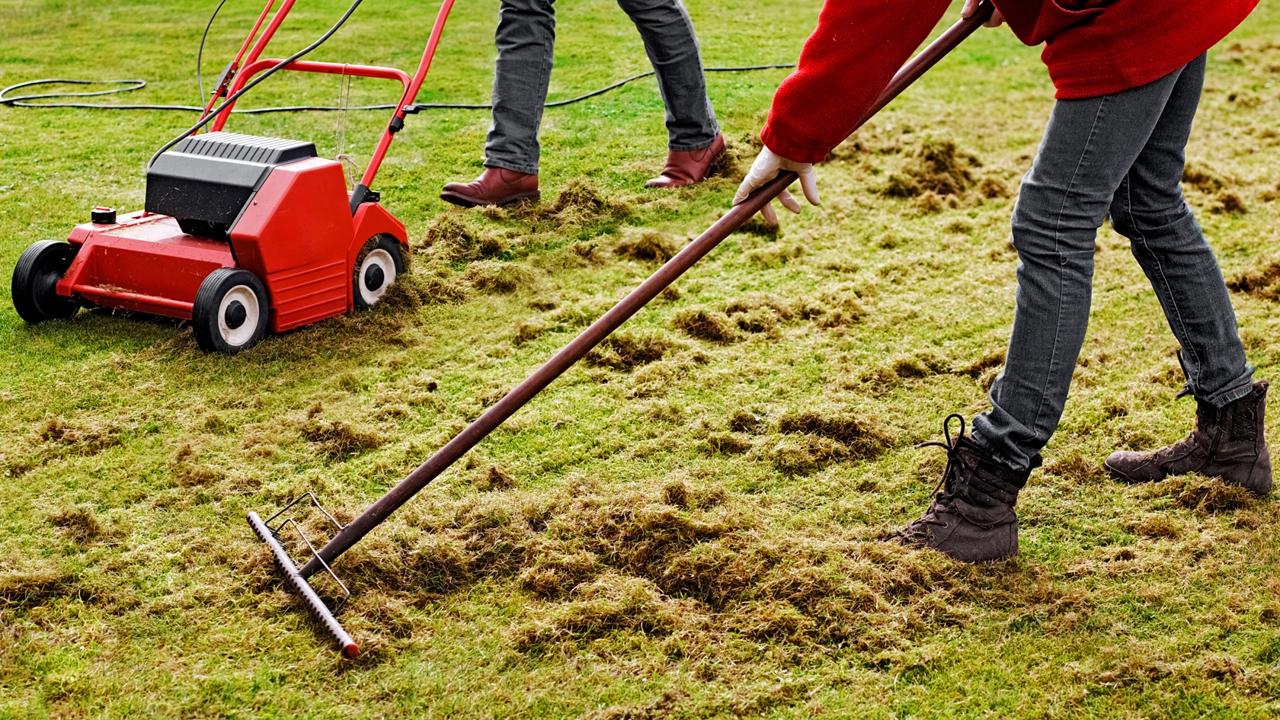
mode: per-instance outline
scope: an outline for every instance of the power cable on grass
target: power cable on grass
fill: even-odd
[[[23,82],[0,89],[0,106],[17,108],[70,109],[121,111],[159,111],[202,112],[204,108],[199,106],[160,104],[123,104],[68,102],[36,102],[64,98],[95,97],[124,94],[138,91],[147,87],[147,81],[140,79],[106,80],[101,81],[63,78],[49,78]],[[317,105],[300,105],[239,109],[233,109],[234,113],[244,115],[302,112],[321,112],[393,110],[396,104],[377,104],[348,107]],[[547,102],[544,107],[555,108],[573,105],[618,89],[626,85],[656,75],[653,70],[633,75],[575,97]],[[28,88],[59,84],[84,86],[113,85],[121,87],[95,91],[73,92],[52,92],[9,97],[11,93]],[[795,68],[795,64],[761,64],[755,65],[705,67],[706,73],[733,73]],[[492,103],[418,103],[411,107],[415,110],[492,110]]]

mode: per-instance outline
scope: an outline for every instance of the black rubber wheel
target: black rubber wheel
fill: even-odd
[[[59,296],[56,291],[56,285],[70,265],[77,252],[77,248],[69,243],[56,241],[42,241],[34,244],[22,253],[14,270],[11,287],[11,294],[17,314],[25,321],[33,324],[51,320],[69,318],[75,314],[79,306],[75,300]]]
[[[357,310],[365,310],[377,304],[396,281],[406,270],[403,249],[398,239],[388,235],[379,235],[369,240],[359,254],[353,268],[352,283],[354,303]]]
[[[270,310],[268,296],[265,286],[256,276],[246,270],[222,268],[209,274],[201,284],[194,303],[192,323],[198,345],[206,351],[233,355],[252,347],[265,338]]]

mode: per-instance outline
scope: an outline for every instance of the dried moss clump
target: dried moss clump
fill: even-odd
[[[607,338],[596,348],[589,353],[585,360],[588,365],[608,368],[624,372],[628,372],[637,367],[659,361],[677,346],[671,341],[661,336],[650,334],[617,333]]]
[[[1237,485],[1227,484],[1221,480],[1190,475],[1171,478],[1151,486],[1146,491],[1148,495],[1170,497],[1180,506],[1204,514],[1212,514],[1237,510],[1252,505],[1256,498],[1246,489]]]
[[[531,271],[523,265],[508,262],[490,261],[482,261],[473,264],[467,268],[464,276],[471,286],[480,291],[489,293],[508,294],[530,284],[533,278]]]
[[[60,597],[71,595],[75,590],[77,576],[66,569],[54,569],[42,568],[29,571],[6,572],[0,575],[0,603],[20,607],[32,607]]]
[[[805,316],[815,320],[820,327],[832,329],[854,326],[867,316],[867,311],[856,288],[845,285],[824,294],[818,303],[807,309]]]
[[[806,434],[833,440],[847,448],[849,457],[853,459],[865,459],[874,458],[892,445],[892,440],[886,433],[874,424],[854,417],[846,412],[826,415],[811,411],[787,415],[779,421],[779,431],[785,434]]]
[[[329,423],[312,420],[302,427],[302,435],[309,441],[324,455],[332,459],[339,459],[356,455],[381,446],[385,441],[378,434],[358,429],[342,421]]]
[[[510,490],[516,486],[515,479],[503,469],[496,465],[490,465],[476,477],[475,485],[479,491],[489,492]]]
[[[431,255],[446,262],[467,262],[478,259],[495,257],[503,252],[505,248],[500,240],[488,234],[471,227],[464,219],[461,213],[449,212],[438,217],[428,228],[425,235],[424,242]]]
[[[103,536],[104,530],[92,508],[86,505],[61,510],[50,515],[49,520],[51,524],[63,531],[66,537],[79,544],[86,544],[98,539]]]
[[[39,439],[47,444],[57,446],[71,453],[81,455],[95,455],[121,443],[120,432],[117,428],[72,427],[57,416],[48,416],[38,432]]]
[[[1247,213],[1247,207],[1243,199],[1236,193],[1224,190],[1217,194],[1214,204],[1210,206],[1210,212],[1216,214],[1228,214],[1235,215]]]
[[[973,169],[982,166],[974,155],[959,150],[952,140],[926,140],[916,153],[905,165],[901,171],[891,176],[882,192],[885,196],[903,198],[915,198],[930,193],[940,196],[962,196],[974,183]]]
[[[570,640],[579,641],[602,637],[612,632],[628,630],[651,635],[670,634],[687,623],[688,616],[693,610],[689,605],[664,596],[652,581],[640,578],[610,574],[580,587],[574,593],[573,601],[557,608],[548,619],[521,628],[515,637],[517,647],[524,651],[533,651]]]
[[[672,258],[680,249],[679,245],[667,235],[653,231],[627,233],[614,248],[615,254],[632,259],[648,262],[664,263]]]
[[[1188,163],[1184,168],[1183,183],[1189,186],[1206,193],[1215,193],[1225,189],[1226,183],[1223,178],[1216,172],[1204,166],[1192,163]]]
[[[1257,269],[1236,275],[1227,281],[1228,287],[1233,291],[1246,293],[1264,299],[1274,301],[1280,301],[1280,260],[1276,260]]]
[[[442,275],[427,275],[415,272],[399,276],[395,283],[377,305],[380,312],[394,314],[413,311],[432,304],[458,304],[464,301],[468,295],[466,287]]]
[[[683,310],[676,314],[672,321],[673,326],[693,338],[720,343],[732,342],[738,338],[738,330],[725,315],[702,309],[691,308]]]
[[[621,219],[630,216],[634,211],[630,204],[607,197],[596,187],[580,179],[574,179],[562,190],[553,204],[547,209],[547,213],[559,221],[569,224],[612,219]]]

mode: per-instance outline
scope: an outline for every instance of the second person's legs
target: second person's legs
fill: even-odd
[[[502,0],[495,39],[498,53],[492,97],[492,123],[485,145],[485,167],[502,168],[528,174],[537,174],[540,158],[539,131],[553,63],[555,36],[554,0]]]
[[[711,145],[720,131],[707,93],[699,46],[691,19],[680,0],[618,0],[618,4],[634,22],[644,42],[647,54],[657,74],[659,89],[666,107],[666,122],[671,150],[684,151],[699,150]]]
[[[691,19],[680,0],[618,0],[619,6],[630,16],[643,38],[647,53],[657,75],[659,88],[665,105],[669,150],[667,162],[661,174],[645,183],[648,188],[676,188],[700,182],[708,175],[713,163],[726,149],[708,96],[698,43]]]

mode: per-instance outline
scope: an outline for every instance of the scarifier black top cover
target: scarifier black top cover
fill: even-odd
[[[159,157],[148,171],[145,209],[149,212],[173,216],[186,233],[221,239],[227,238],[229,230],[274,166],[318,156],[315,145],[310,142],[218,132],[188,137]]]

